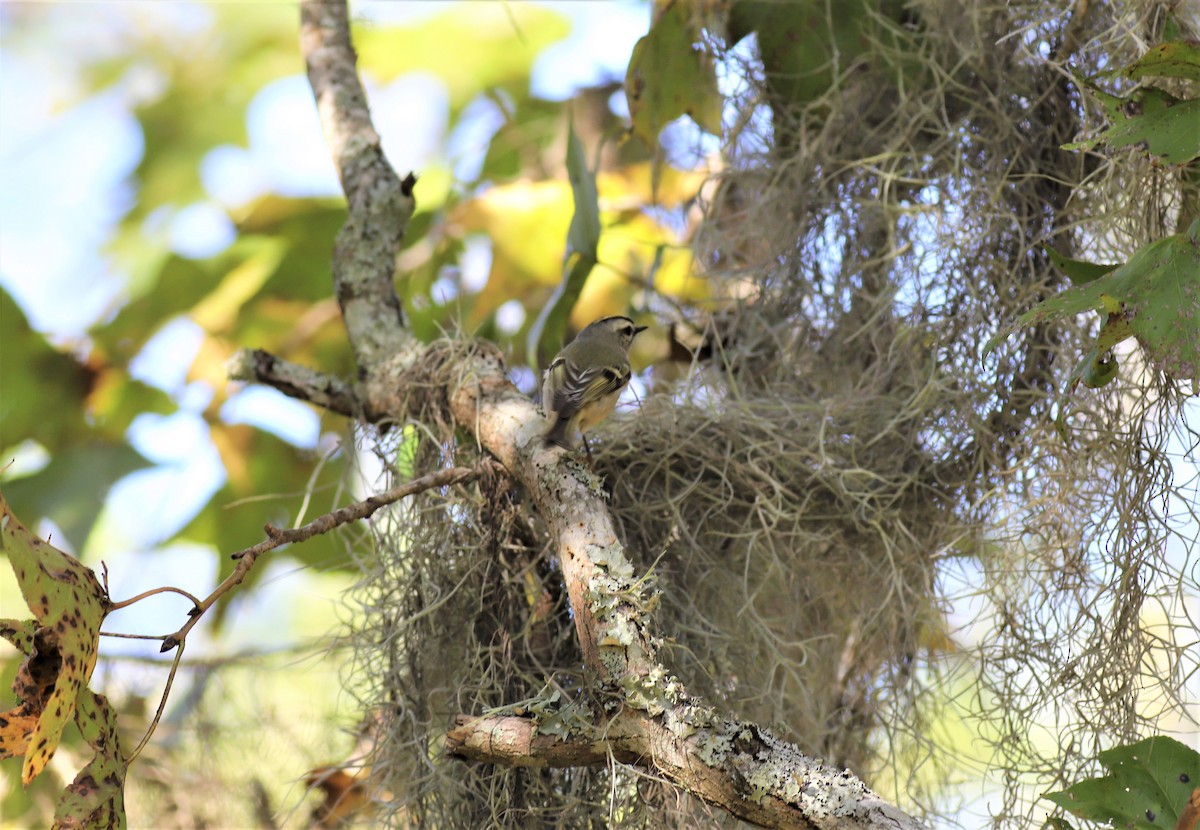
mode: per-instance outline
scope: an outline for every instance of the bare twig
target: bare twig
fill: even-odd
[[[180,639],[166,682],[153,718],[145,733],[139,743],[126,758],[126,764],[130,765],[140,754],[152,737],[160,722],[183,655],[186,643]],[[164,645],[163,651],[167,650]]]
[[[259,556],[285,544],[302,541],[346,523],[368,517],[381,508],[408,496],[433,488],[460,483],[475,477],[480,473],[479,467],[456,467],[438,471],[366,499],[325,514],[298,528],[280,529],[268,524],[263,528],[268,538],[257,544],[231,555],[238,563],[233,572],[189,613],[190,619],[182,628],[165,638],[162,651],[167,651],[185,641],[187,635],[207,610],[243,580]]]
[[[199,600],[192,594],[182,589],[170,586],[165,586],[148,590],[123,601],[112,603],[109,608],[110,612],[132,605],[141,600],[151,596],[163,593],[175,593],[183,596],[191,600],[194,606],[199,605]]]
[[[165,591],[176,591],[192,599],[194,606],[189,612],[189,621],[176,632],[162,637],[139,637],[146,639],[162,639],[161,652],[177,649],[156,713],[142,739],[126,760],[130,764],[141,752],[153,735],[160,721],[184,651],[188,634],[207,610],[242,581],[260,555],[287,543],[303,541],[341,525],[370,516],[382,507],[428,489],[460,483],[476,477],[482,471],[477,467],[458,467],[441,470],[406,483],[383,493],[327,513],[298,528],[280,529],[268,524],[264,529],[269,538],[231,556],[239,562],[233,572],[202,601],[183,591],[170,588],[150,590],[119,605],[128,605],[146,596]],[[114,634],[110,636],[130,636]]]

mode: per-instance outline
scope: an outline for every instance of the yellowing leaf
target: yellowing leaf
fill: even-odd
[[[480,197],[467,203],[456,218],[465,232],[486,232],[493,240],[493,276],[499,269],[504,278],[517,284],[535,282],[544,285],[555,285],[559,279],[567,231],[573,214],[573,197],[568,183],[564,181],[518,182],[491,188]]]
[[[690,250],[677,247],[665,247],[662,253],[661,262],[654,276],[654,287],[659,293],[690,303],[700,304],[713,298],[713,289],[708,281],[695,273],[694,260]]]
[[[60,662],[57,674],[33,676],[32,684],[43,686],[53,678],[53,687],[45,702],[29,740],[22,772],[23,783],[27,784],[41,772],[56,750],[64,727],[74,714],[79,695],[95,667],[100,625],[109,608],[109,599],[93,573],[73,557],[54,548],[20,524],[0,495],[0,551],[8,558],[27,604],[38,623],[29,663],[55,655]]]
[[[49,691],[53,678],[51,671],[51,684],[37,682],[42,673],[32,658],[26,660],[18,670],[12,689],[22,701],[19,706],[0,715],[0,759],[24,755]],[[31,655],[34,651],[34,645],[38,627],[35,621],[25,620],[3,619],[0,623],[0,635],[24,654]]]
[[[703,299],[712,295],[708,282],[692,275],[692,256],[674,230],[639,210],[652,191],[650,165],[637,165],[626,174],[601,174],[597,179],[602,228],[598,248],[599,267],[593,269],[575,302],[570,319],[573,326],[580,329],[601,315],[627,313],[631,297],[645,286],[678,299]],[[462,207],[455,216],[459,233],[484,232],[493,240],[492,266],[488,281],[471,309],[471,325],[481,324],[503,303],[515,299],[534,309],[549,300],[548,290],[562,283],[567,230],[574,211],[572,189],[566,181],[520,181],[492,188]],[[698,174],[665,174],[662,181],[670,196],[681,201],[693,197],[702,181]],[[655,274],[655,262],[662,256]]]
[[[77,774],[73,782],[64,790],[56,808],[54,828],[125,828],[126,822],[123,795],[127,766],[118,742],[116,713],[105,697],[85,689],[80,696],[75,719],[83,737],[95,752],[93,759]]]
[[[625,166],[616,171],[598,173],[597,180],[603,208],[611,210],[635,210],[650,205],[668,208],[675,208],[695,197],[707,178],[705,173],[694,171],[686,171],[667,165],[658,165],[658,170],[648,161]]]

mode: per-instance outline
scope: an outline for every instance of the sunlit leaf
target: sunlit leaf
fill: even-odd
[[[387,82],[405,73],[423,71],[434,73],[448,88],[452,109],[459,109],[487,88],[512,84],[527,85],[534,61],[547,46],[565,37],[570,31],[569,23],[555,12],[529,4],[503,3],[475,3],[448,7],[445,12],[411,25],[384,27],[361,25],[354,28],[354,41],[363,67],[378,81]],[[453,59],[447,59],[447,44],[453,44]]]
[[[130,377],[127,369],[114,367],[105,367],[97,372],[91,392],[88,396],[86,406],[91,423],[96,431],[113,441],[121,440],[129,426],[138,415],[147,413],[166,414],[176,411],[176,405],[166,393]]]
[[[711,296],[711,287],[693,274],[691,255],[673,230],[641,210],[653,192],[650,164],[640,164],[624,171],[597,176],[602,233],[598,245],[598,266],[592,270],[574,302],[571,325],[580,329],[597,317],[627,312],[633,294],[651,282],[657,291],[679,299],[702,299]],[[563,280],[565,239],[573,211],[573,195],[568,183],[552,181],[534,182],[523,181],[489,188],[484,194],[462,206],[455,214],[457,233],[484,231],[493,242],[490,278],[470,308],[470,325],[479,326],[503,303],[515,299],[532,308],[542,308]],[[703,178],[695,174],[682,174],[667,168],[662,178],[662,196],[677,205],[695,196]],[[566,264],[568,275],[577,263],[573,260]]]
[[[203,328],[210,332],[224,331],[231,327],[245,304],[259,292],[278,267],[286,249],[286,243],[279,239],[264,238],[253,253],[226,273],[220,283],[189,311],[191,318]]]
[[[633,133],[649,147],[656,147],[658,134],[666,124],[686,114],[704,131],[720,135],[722,128],[721,121],[724,99],[718,88],[712,57],[700,46],[702,30],[692,13],[697,7],[683,2],[671,2],[660,13],[648,33],[635,44],[628,68],[625,87],[631,115]]]

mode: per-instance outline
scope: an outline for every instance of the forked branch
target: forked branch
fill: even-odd
[[[642,764],[694,794],[738,816],[765,826],[808,828],[916,828],[923,825],[878,797],[849,772],[831,769],[753,724],[735,721],[696,701],[659,663],[651,632],[651,603],[622,548],[597,480],[559,450],[542,447],[538,410],[510,383],[499,351],[484,344],[457,354],[453,382],[439,376],[453,420],[525,486],[550,531],[563,575],[583,656],[606,701],[587,733],[548,741],[536,734],[536,722],[521,718],[461,718],[448,735],[449,748],[461,757],[506,764],[592,764],[606,757]],[[403,422],[409,417],[403,386],[426,367],[439,364],[444,354],[417,346],[404,327],[391,279],[399,240],[412,209],[412,177],[401,182],[383,158],[358,77],[344,0],[303,0],[301,40],[326,137],[345,190],[350,216],[338,239],[333,262],[334,285],[364,381],[358,391],[363,408]]]

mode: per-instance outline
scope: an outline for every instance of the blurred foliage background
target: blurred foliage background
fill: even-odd
[[[633,115],[622,83],[652,16],[651,3],[354,3],[355,41],[384,151],[400,172],[417,172],[417,207],[396,272],[407,320],[423,340],[463,332],[499,342],[521,390],[535,389],[537,315],[559,289],[575,200],[567,173],[569,126],[596,172],[601,237],[568,328],[614,312],[671,322],[717,318],[722,337],[689,340],[686,326],[659,325],[639,338],[633,361],[667,389],[697,343],[726,362],[643,406],[645,429],[610,441],[609,455],[639,473],[620,482],[623,528],[664,578],[697,590],[668,593],[663,612],[683,643],[673,655],[712,698],[781,720],[810,715],[844,753],[884,758],[879,785],[971,827],[995,811],[1022,818],[1020,768],[987,773],[1006,739],[1028,758],[1095,757],[1082,734],[1176,722],[1180,707],[1141,700],[1114,715],[1103,707],[1132,699],[1119,670],[1090,683],[1125,657],[1152,691],[1185,694],[1191,663],[1173,634],[1181,605],[1141,606],[1156,589],[1179,600],[1195,522],[1170,523],[1195,475],[1172,488],[1168,452],[1193,463],[1179,391],[1134,358],[1118,394],[1076,398],[1074,447],[1048,426],[1089,323],[1032,330],[985,366],[975,352],[999,324],[1065,284],[1042,246],[1049,240],[1115,261],[1175,229],[1177,171],[1132,154],[1111,164],[1060,150],[1090,106],[1042,67],[1070,15],[1039,4],[742,2],[675,5],[640,56],[640,69],[680,81]],[[355,372],[330,285],[329,256],[345,211],[304,75],[294,3],[212,4],[3,4],[0,160],[0,450],[11,460],[0,481],[17,515],[109,577],[115,599],[169,582],[202,595],[232,568],[227,554],[260,540],[263,522],[298,523],[380,486],[384,451],[342,418],[226,379],[226,362],[238,348],[258,348],[331,374]],[[305,792],[304,772],[348,756],[372,679],[355,673],[341,634],[363,622],[345,594],[414,590],[364,579],[354,554],[372,543],[355,529],[273,554],[192,643],[161,728],[130,775],[130,826],[267,826],[266,814],[302,823],[320,797]],[[166,670],[155,643],[104,639],[95,684],[115,700],[133,744],[156,707]],[[1090,71],[1133,57],[1163,28],[1156,6],[1116,2],[1089,17]],[[0,778],[0,814],[7,826],[41,825],[79,760],[68,748],[27,792]],[[849,724],[810,704],[798,666],[822,663],[865,716]],[[158,598],[113,615],[112,627],[147,635],[177,628],[187,604]],[[479,594],[520,618],[536,586],[478,571]],[[729,470],[681,511],[668,466]],[[608,797],[607,784],[565,772],[553,786]],[[871,615],[893,586],[912,606]],[[441,537],[426,548],[432,575],[447,577],[441,550]],[[459,633],[432,618],[418,645]],[[678,528],[715,533],[692,555]],[[22,603],[5,571],[0,594],[6,613]],[[0,651],[0,683],[8,687],[18,660]],[[1000,669],[990,685],[975,675],[984,654]],[[739,622],[710,637],[714,608]],[[634,802],[648,790],[633,776],[621,784]],[[758,487],[780,508],[764,522]],[[725,649],[688,652],[693,635]],[[393,554],[407,554],[412,537],[397,532]],[[739,514],[723,487],[741,481]],[[516,776],[491,790],[501,807]],[[721,317],[744,300],[746,317]]]

